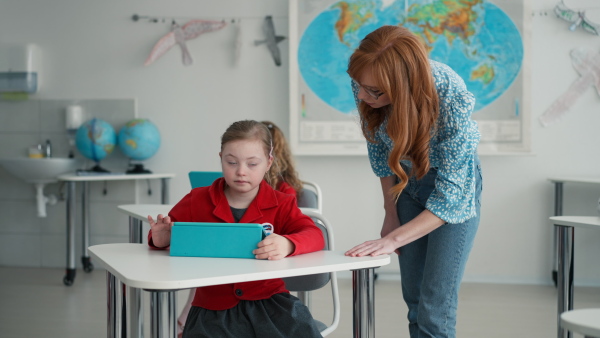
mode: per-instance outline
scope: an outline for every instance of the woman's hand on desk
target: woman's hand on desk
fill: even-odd
[[[162,214],[158,214],[156,222],[149,214],[148,219],[150,225],[152,233],[152,240],[153,244],[157,247],[162,248],[166,247],[170,245],[171,233],[171,227],[174,225],[169,216],[164,216],[164,218]]]
[[[254,255],[255,253],[255,258],[259,259],[278,260],[284,258],[293,252],[295,248],[294,244],[289,240],[285,237],[277,234],[271,234],[265,238],[265,239],[258,243],[258,248],[252,251]]]
[[[364,242],[364,243],[356,246],[349,250],[344,254],[347,256],[355,257],[370,256],[377,256],[385,254],[390,254],[396,252],[398,255],[400,252],[396,242],[391,239],[387,237],[383,238]]]

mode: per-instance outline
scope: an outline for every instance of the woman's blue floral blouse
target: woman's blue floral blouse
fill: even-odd
[[[451,68],[444,64],[430,60],[430,64],[438,93],[440,108],[437,129],[430,142],[430,167],[438,169],[435,187],[426,204],[426,208],[447,223],[461,223],[475,216],[475,177],[478,163],[477,148],[480,136],[476,122],[470,118],[476,101],[473,94],[468,91],[464,82]],[[387,120],[378,129],[374,135],[375,143],[367,142],[367,148],[372,169],[378,177],[385,177],[394,175],[387,162],[390,153],[393,147],[393,140],[386,134]],[[401,160],[403,165],[411,167],[410,161]],[[356,98],[358,92],[357,88],[352,87]]]

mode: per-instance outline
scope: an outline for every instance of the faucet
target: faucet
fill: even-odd
[[[49,139],[47,139],[45,145],[45,157],[49,158],[52,157],[52,148],[51,143]]]

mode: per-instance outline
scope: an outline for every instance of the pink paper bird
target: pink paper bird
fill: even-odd
[[[148,66],[164,54],[176,44],[180,45],[182,52],[182,63],[187,66],[192,64],[193,60],[190,54],[185,41],[195,38],[202,34],[218,30],[226,26],[226,22],[220,21],[192,20],[179,27],[178,23],[172,22],[171,31],[163,37],[156,43],[147,59],[144,63],[144,66]]]

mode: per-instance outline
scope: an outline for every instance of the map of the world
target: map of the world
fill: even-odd
[[[301,35],[298,50],[298,63],[301,76],[311,91],[328,105],[342,113],[349,114],[357,110],[350,86],[350,79],[346,72],[348,59],[364,37],[370,32],[383,25],[403,25],[421,38],[429,51],[431,59],[447,64],[455,70],[465,81],[469,90],[475,95],[477,100],[475,111],[482,109],[502,95],[511,85],[520,71],[523,59],[523,42],[517,27],[506,13],[494,4],[485,0],[348,0],[334,3],[317,15],[309,24]]]

